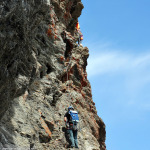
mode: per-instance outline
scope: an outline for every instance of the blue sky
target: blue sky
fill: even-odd
[[[95,1],[87,0],[82,0],[85,7],[79,20],[81,30],[84,36],[83,45],[88,47],[90,51],[90,56],[88,60],[88,68],[87,66],[88,78],[92,87],[93,100],[95,101],[99,116],[102,118],[106,125],[106,140],[107,150],[150,150],[150,78],[150,8],[150,0],[93,0]]]

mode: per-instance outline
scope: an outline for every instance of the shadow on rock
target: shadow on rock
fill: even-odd
[[[38,2],[44,5],[38,5],[41,7],[33,7],[38,4],[36,2],[34,5],[33,1],[17,1],[3,0],[0,3],[1,24],[0,33],[0,37],[1,41],[0,42],[1,51],[0,56],[0,97],[1,95],[0,104],[0,149],[5,148],[12,148],[16,147],[16,143],[19,143],[20,139],[19,138],[31,139],[35,137],[30,137],[30,134],[24,134],[24,130],[25,131],[31,132],[29,127],[24,128],[25,121],[23,117],[26,112],[21,108],[19,96],[23,95],[27,91],[29,86],[36,76],[36,59],[34,53],[39,53],[40,50],[37,51],[37,47],[41,47],[36,43],[36,40],[41,40],[42,34],[38,36],[32,33],[40,33],[35,30],[41,25],[41,32],[46,36],[44,31],[44,27],[39,22],[43,19],[38,20],[42,15],[45,16],[50,14],[46,13],[50,10],[43,2],[39,0]],[[33,147],[33,143],[29,141],[31,149]],[[37,39],[32,42],[33,37]],[[21,133],[20,133],[19,129],[23,129]],[[20,134],[17,139],[16,134]],[[41,13],[39,18],[38,13]]]

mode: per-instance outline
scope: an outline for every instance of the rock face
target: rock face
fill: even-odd
[[[19,148],[43,150],[62,150],[67,148],[68,144],[64,120],[64,116],[67,107],[71,105],[79,112],[80,122],[80,130],[78,133],[79,149],[84,150],[105,150],[105,125],[102,120],[98,116],[92,97],[90,84],[87,78],[86,70],[88,54],[88,48],[80,46],[76,43],[78,37],[76,29],[76,24],[83,8],[83,5],[80,0],[0,0],[0,7],[0,82],[0,149],[7,148]]]

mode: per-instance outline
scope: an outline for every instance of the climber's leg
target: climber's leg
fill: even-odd
[[[77,133],[79,131],[75,130],[73,132],[74,139],[75,147],[78,148],[78,144]]]
[[[74,139],[73,132],[71,129],[68,129],[67,131],[69,135],[69,139],[71,143],[71,147],[75,147]]]

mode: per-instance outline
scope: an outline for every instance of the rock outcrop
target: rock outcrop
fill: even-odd
[[[76,24],[83,8],[83,5],[80,0],[0,0],[0,46],[1,50],[0,55],[0,136],[0,149],[7,148],[18,148],[44,150],[60,150],[67,149],[68,143],[64,121],[63,121],[67,106],[71,105],[79,112],[80,122],[80,130],[78,135],[79,143],[79,149],[84,150],[105,150],[105,125],[100,117],[98,117],[95,105],[92,99],[91,89],[90,84],[87,78],[86,68],[87,64],[87,59],[89,55],[87,47],[78,46],[76,42],[78,38],[76,28]]]

